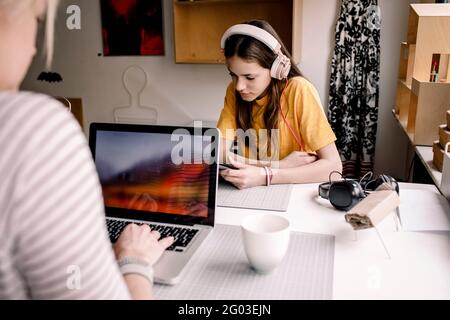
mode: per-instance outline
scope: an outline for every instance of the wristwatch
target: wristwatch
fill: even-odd
[[[142,276],[148,279],[152,284],[154,280],[154,272],[152,266],[146,261],[140,258],[131,256],[126,256],[118,260],[119,269],[123,275],[130,274],[137,274]]]

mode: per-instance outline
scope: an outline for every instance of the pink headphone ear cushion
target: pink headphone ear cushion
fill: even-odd
[[[280,66],[279,59],[278,56],[273,63],[271,67],[270,73],[272,78],[279,79],[279,70]]]
[[[290,59],[285,56],[282,57],[283,63],[280,65],[282,66],[281,75],[282,79],[287,78],[291,67],[291,63]]]
[[[289,58],[283,55],[278,55],[273,64],[272,65],[271,72],[271,76],[274,78],[281,80],[287,78],[288,75],[290,70],[291,64]]]

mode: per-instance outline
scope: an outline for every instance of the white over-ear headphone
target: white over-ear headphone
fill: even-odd
[[[282,53],[280,44],[275,37],[274,37],[268,32],[258,27],[252,25],[246,24],[238,24],[232,26],[226,30],[221,39],[221,48],[224,49],[226,40],[231,36],[237,34],[250,36],[262,42],[270,48],[277,56],[271,67],[271,77],[281,80],[287,78],[291,67],[291,63],[289,58]]]

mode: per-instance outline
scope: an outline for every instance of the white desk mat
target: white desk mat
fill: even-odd
[[[217,206],[265,210],[280,211],[286,211],[288,206],[293,185],[291,184],[272,185],[268,187],[266,186],[261,186],[240,190],[231,184],[222,182],[218,185]]]
[[[240,226],[216,225],[215,229],[192,259],[185,271],[184,276],[176,286],[155,285],[154,294],[156,299],[187,300],[199,300],[230,299],[235,300],[256,299],[267,300],[310,299],[332,299],[335,236],[328,235],[291,232],[290,244],[286,255],[280,266],[269,275],[261,275],[254,272],[249,266],[243,247]]]

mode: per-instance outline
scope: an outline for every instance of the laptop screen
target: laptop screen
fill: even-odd
[[[211,224],[214,214],[217,180],[217,162],[215,156],[217,151],[218,137],[217,129],[157,126],[93,123],[90,128],[90,143],[101,185],[107,215],[118,217],[143,219],[153,221],[157,220],[162,221]]]

